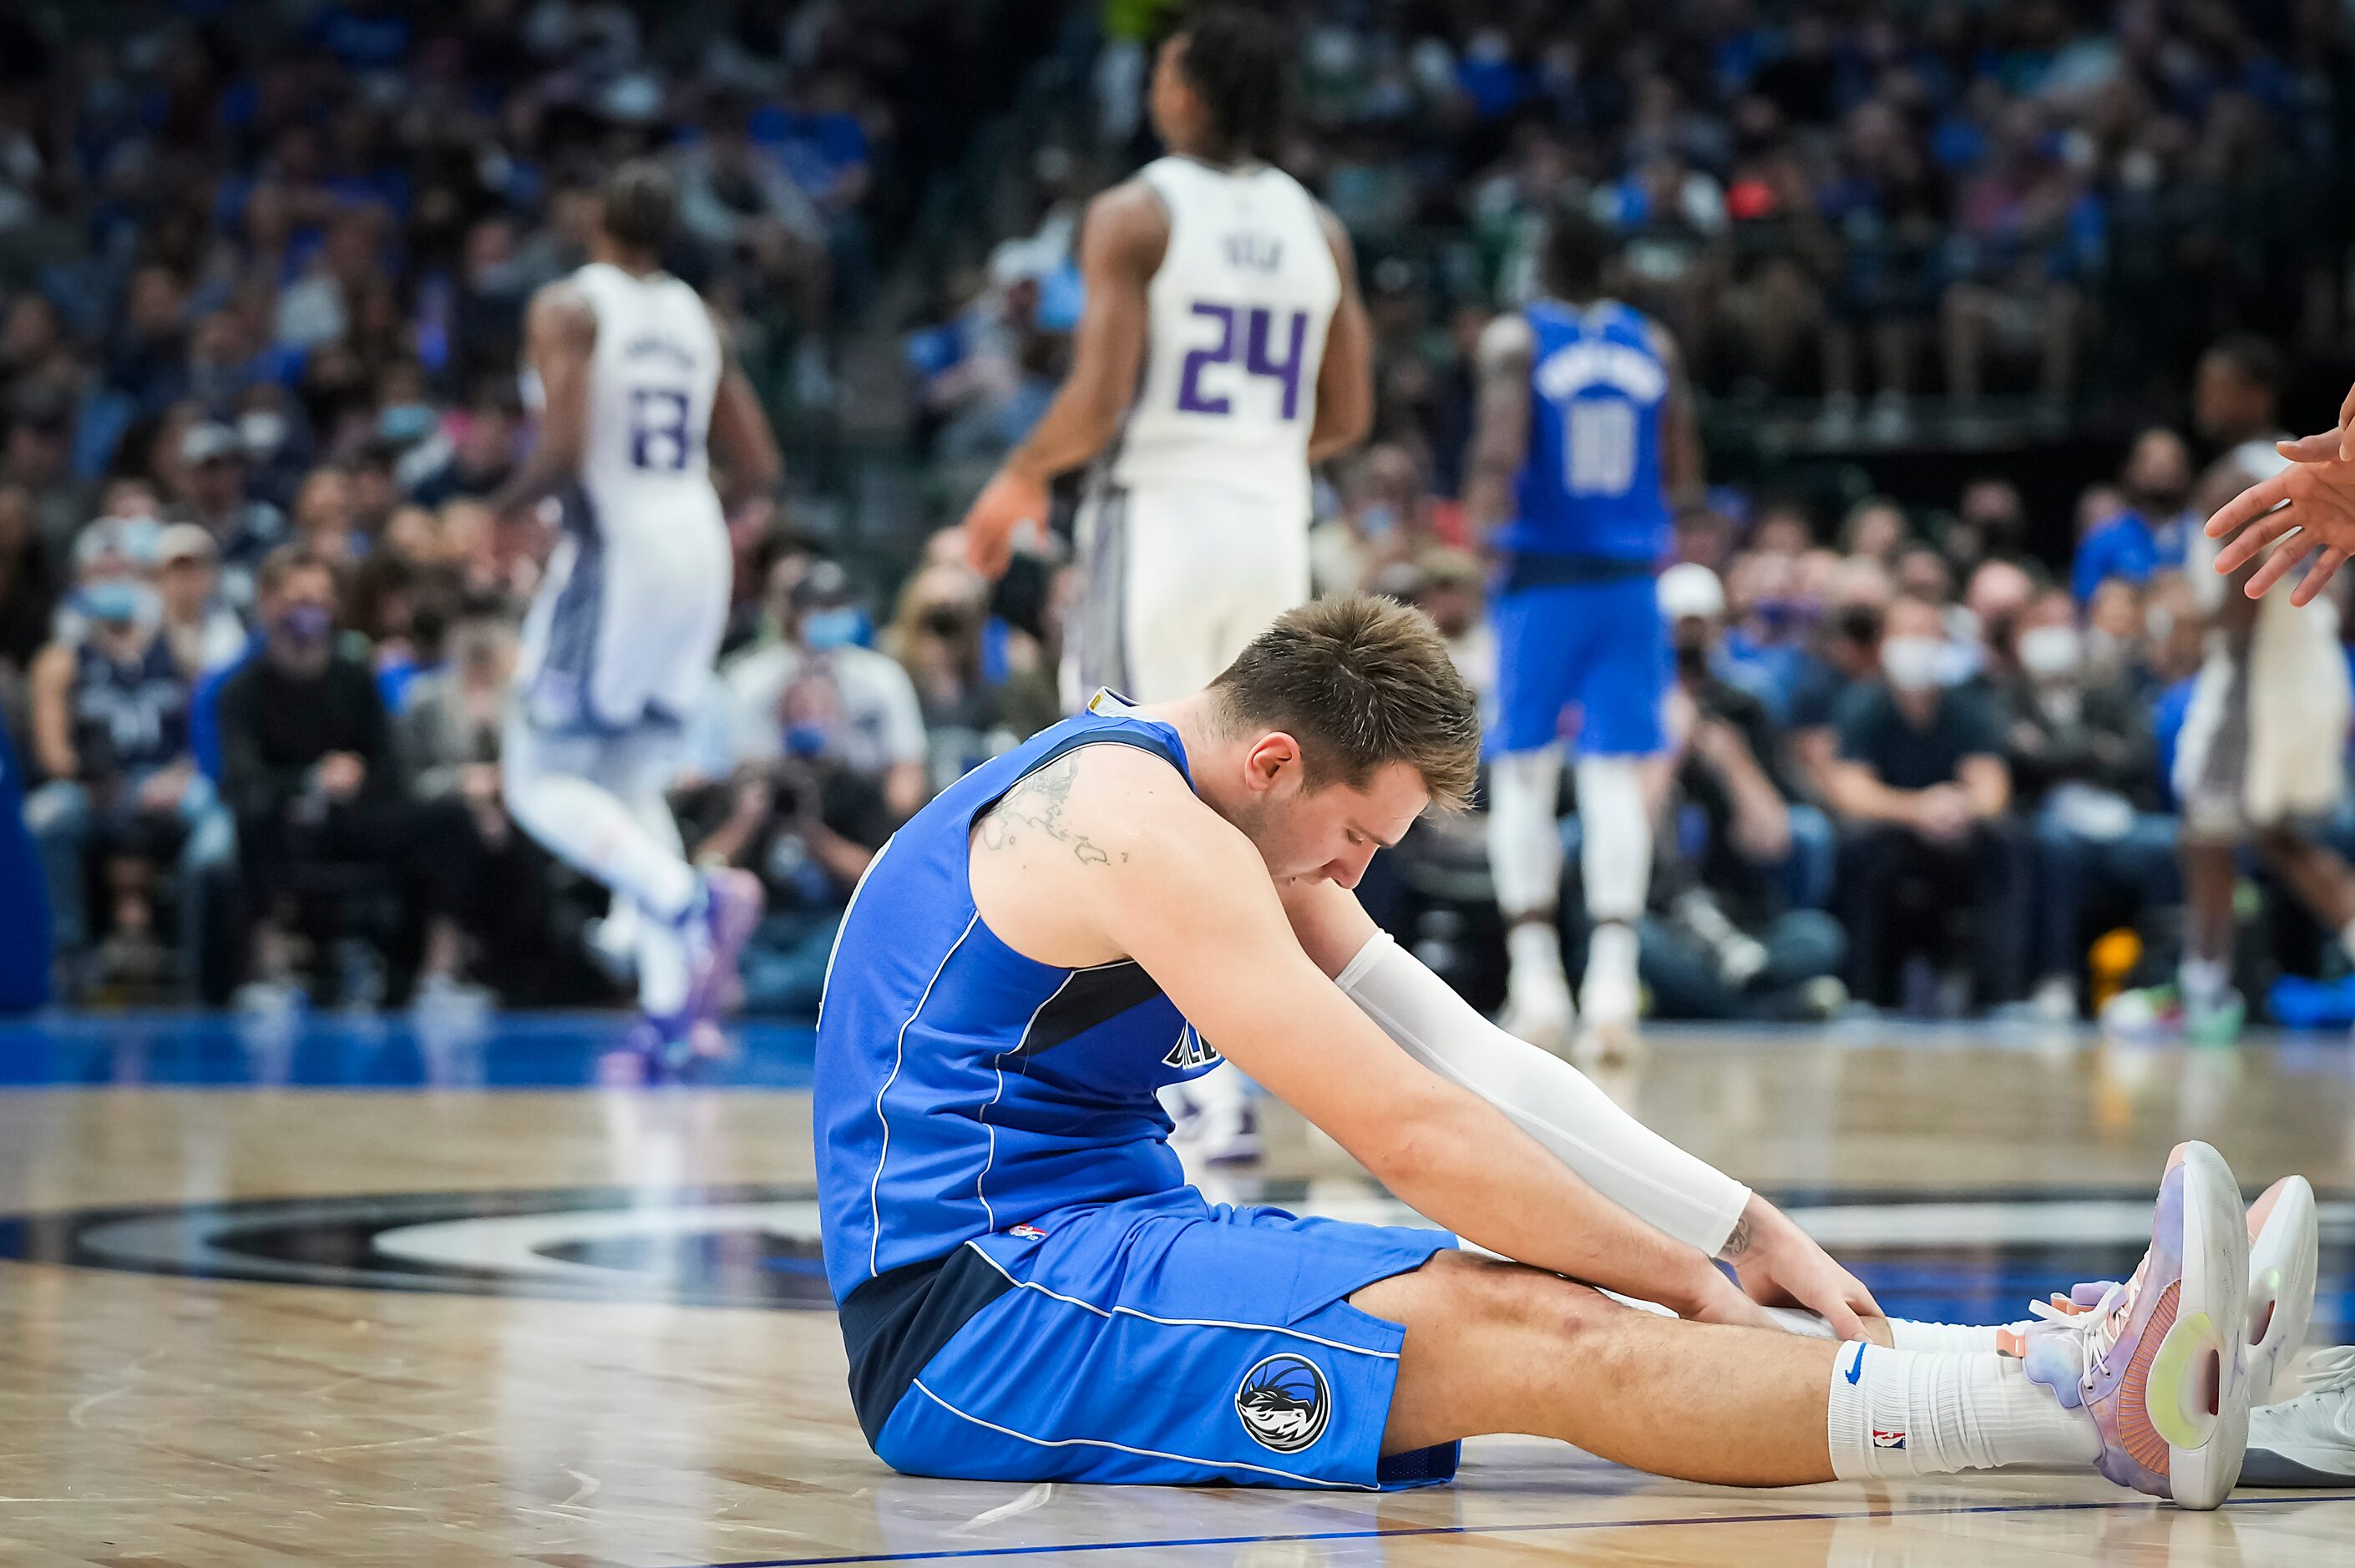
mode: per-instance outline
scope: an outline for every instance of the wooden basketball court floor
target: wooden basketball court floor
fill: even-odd
[[[1636,1564],[2315,1564],[2355,1562],[2355,1493],[2243,1493],[2216,1515],[2187,1515],[2080,1476],[2036,1475],[1754,1492],[1663,1483],[1536,1439],[1476,1441],[1455,1486],[1383,1496],[947,1483],[894,1477],[866,1451],[844,1395],[844,1358],[816,1265],[805,1032],[752,1030],[741,1057],[708,1087],[649,1091],[597,1087],[594,1061],[618,1031],[602,1018],[504,1020],[486,1034],[338,1020],[261,1040],[218,1021],[154,1015],[0,1028],[0,1564],[546,1564],[565,1568],[871,1563],[1316,1566],[1565,1561]],[[2325,1196],[2325,1262],[2315,1341],[2355,1339],[2355,1074],[2346,1039],[2257,1039],[2236,1053],[2118,1049],[2083,1036],[1873,1028],[1824,1033],[1659,1033],[1644,1069],[1615,1087],[1661,1128],[1776,1196],[1863,1272],[1892,1312],[1996,1321],[2036,1291],[2131,1267],[2166,1149],[2185,1135],[2217,1142],[2253,1193],[2280,1171],[2303,1170]],[[1296,1125],[1276,1125],[1263,1171],[1227,1180],[1230,1194],[1337,1213],[1391,1214],[1388,1201]]]

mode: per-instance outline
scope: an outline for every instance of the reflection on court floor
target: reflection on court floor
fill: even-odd
[[[466,1027],[338,1017],[261,1034],[227,1021],[158,1014],[0,1029],[0,1562],[240,1563],[261,1561],[666,1565],[874,1561],[1328,1564],[1538,1558],[1674,1563],[2333,1563],[2355,1536],[2355,1497],[2246,1493],[2218,1516],[2184,1516],[2076,1476],[1750,1492],[1660,1483],[1535,1439],[1475,1442],[1455,1487],[1378,1498],[958,1484],[892,1476],[871,1458],[849,1417],[839,1341],[817,1267],[804,1030],[751,1030],[706,1086],[651,1090],[597,1086],[619,1025],[596,1016],[509,1019]],[[2029,1296],[2133,1266],[2166,1148],[2194,1134],[2223,1148],[2250,1192],[2286,1170],[2305,1170],[2322,1193],[2325,1255],[2316,1340],[2355,1340],[2355,1074],[2342,1041],[2258,1040],[2236,1054],[2118,1049],[2080,1035],[1850,1030],[1829,1033],[1661,1032],[1642,1070],[1609,1086],[1665,1131],[1777,1197],[1902,1315],[1987,1322],[2017,1317]],[[1278,1113],[1261,1169],[1209,1178],[1217,1197],[1400,1224],[1412,1219],[1327,1143]]]

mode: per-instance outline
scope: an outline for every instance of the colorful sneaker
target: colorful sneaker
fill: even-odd
[[[2339,1346],[2317,1352],[2304,1373],[2305,1392],[2283,1403],[2252,1410],[2247,1457],[2241,1478],[2247,1485],[2271,1487],[2344,1487],[2355,1483],[2355,1346]]]
[[[2249,1208],[2245,1221],[2251,1245],[2248,1308],[2252,1408],[2269,1403],[2275,1389],[2287,1379],[2288,1365],[2302,1344],[2309,1326],[2318,1268],[2318,1235],[2314,1195],[2305,1177],[2293,1175],[2276,1181]],[[2117,1282],[2102,1281],[2078,1285],[2068,1297],[2055,1295],[2047,1302],[2030,1308],[2044,1319],[2057,1320],[2094,1311]],[[2008,1354],[2024,1357],[2024,1336],[2036,1329],[2033,1319],[1998,1330],[1998,1342]]]
[[[2228,991],[2223,1001],[2211,1007],[2189,1006],[2179,987],[2169,984],[2124,991],[2112,998],[2101,1012],[2100,1023],[2105,1032],[2129,1040],[2185,1040],[2198,1044],[2228,1045],[2236,1043],[2245,1021],[2245,1002],[2237,991]]]
[[[2160,1188],[2150,1249],[2127,1282],[2104,1287],[2089,1311],[2084,1305],[2088,1287],[2073,1291],[2068,1308],[2039,1308],[2041,1321],[2022,1335],[2007,1332],[2005,1348],[2022,1355],[2030,1378],[2050,1388],[2064,1406],[2091,1414],[2101,1437],[2100,1472],[2122,1485],[2200,1510],[2219,1507],[2240,1474],[2248,1435],[2251,1388],[2246,1351],[2250,1241],[2239,1192],[2222,1158],[2205,1143],[2186,1142],[2173,1151]]]
[[[2250,1380],[2253,1404],[2266,1404],[2288,1382],[2289,1365],[2303,1343],[2309,1327],[2318,1270],[2318,1240],[2316,1199],[2307,1179],[2293,1174],[2273,1184],[2253,1206],[2247,1214],[2252,1245],[2249,1302]]]
[[[722,869],[705,874],[699,903],[685,918],[685,936],[689,964],[689,991],[681,1014],[686,1026],[716,1022],[741,992],[737,959],[761,920],[766,895],[757,877],[744,870]]]

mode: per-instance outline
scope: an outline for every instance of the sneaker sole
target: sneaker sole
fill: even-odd
[[[2238,1484],[2246,1487],[2301,1488],[2342,1488],[2355,1483],[2355,1451],[2343,1448],[2317,1448],[2269,1449],[2253,1446],[2247,1452]]]
[[[2252,1343],[2249,1358],[2252,1404],[2265,1404],[2274,1398],[2309,1329],[2318,1271],[2318,1236],[2316,1201],[2310,1183],[2300,1175],[2287,1178],[2252,1248],[2249,1319]]]
[[[2221,1505],[2239,1478],[2245,1457],[2251,1393],[2246,1340],[2250,1267],[2244,1204],[2227,1164],[2212,1147],[2195,1141],[2183,1146],[2181,1269],[2174,1319],[2149,1361],[2135,1358],[2144,1374],[2140,1398],[2151,1429],[2168,1446],[2169,1493],[2179,1507],[2207,1511]]]

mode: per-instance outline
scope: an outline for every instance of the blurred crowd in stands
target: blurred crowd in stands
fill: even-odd
[[[2200,472],[2224,443],[2264,433],[2284,362],[2259,341],[2232,338],[2197,408],[2186,397],[2201,349],[2239,328],[2307,344],[2341,338],[2338,175],[2279,195],[2341,146],[2341,16],[2328,5],[1765,5],[1714,0],[1657,7],[1327,0],[1301,7],[1309,90],[1291,162],[1353,228],[1380,344],[1377,436],[1325,476],[1313,543],[1319,589],[1391,592],[1430,611],[1477,688],[1493,686],[1480,559],[1456,502],[1479,328],[1521,293],[1545,215],[1582,203],[1625,233],[1623,291],[1676,328],[1718,409],[1798,396],[1831,428],[1904,437],[1931,393],[1962,406],[2010,386],[2049,415],[2117,431],[2124,462],[2067,517],[2032,516],[2000,457],[1935,506],[1734,482],[1681,518],[1661,589],[1677,654],[1644,974],[1663,1015],[1823,1015],[1851,1004],[2073,1017],[2133,962],[2095,951],[2106,931],[2167,952],[2177,889],[2168,758],[2211,602],[2184,566]],[[611,0],[345,1],[248,31],[245,7],[187,3],[83,37],[0,4],[0,685],[51,893],[59,973],[72,999],[229,998],[239,984],[299,977],[317,999],[362,1003],[488,986],[514,1004],[611,997],[593,893],[514,830],[497,787],[499,723],[535,553],[484,507],[529,438],[514,370],[528,291],[577,263],[593,183],[614,156],[656,148],[679,169],[691,241],[677,263],[713,301],[774,415],[828,406],[844,369],[840,339],[914,200],[984,106],[959,71],[980,6],[935,6],[937,27],[858,26],[854,0],[736,7],[681,42],[655,8]],[[1051,550],[985,584],[946,531],[877,575],[872,544],[805,537],[789,503],[739,538],[735,620],[674,800],[691,850],[759,872],[771,906],[746,968],[750,1007],[807,1013],[849,888],[896,824],[967,767],[1053,721],[1070,570]],[[1103,9],[1080,133],[1021,152],[1023,219],[979,264],[934,276],[939,306],[901,344],[925,461],[976,481],[1045,406],[1079,311],[1071,241],[1084,196],[1134,164],[1149,4]],[[1369,904],[1476,1000],[1502,984],[1477,825],[1433,820],[1376,864]]]
[[[2343,334],[2355,111],[2347,15],[2327,0],[1927,1],[1902,5],[1840,0],[1604,0],[1568,6],[1534,0],[1306,0],[1285,9],[1299,19],[1305,94],[1284,158],[1351,228],[1381,344],[1381,433],[1429,450],[1443,488],[1452,490],[1479,314],[1527,293],[1545,216],[1563,202],[1583,206],[1625,237],[1628,300],[1676,330],[1702,390],[1742,410],[1798,408],[1814,440],[1888,443],[2094,418],[2116,434],[2175,408],[2192,357],[2224,330],[2313,344]],[[1137,161],[1150,0],[1108,6],[1088,114],[1071,113],[1033,156],[1022,229],[979,265],[943,274],[938,321],[911,353],[946,458],[960,458],[1035,418],[1075,296],[1070,242],[1083,197]]]

